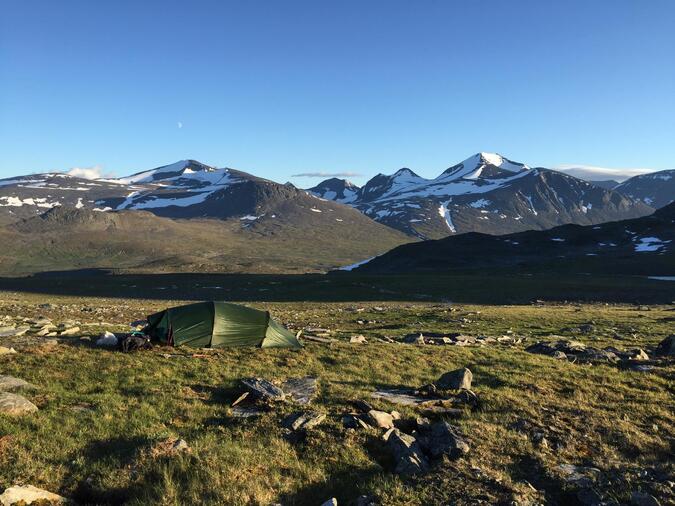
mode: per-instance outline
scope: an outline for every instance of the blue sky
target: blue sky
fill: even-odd
[[[428,177],[478,151],[494,151],[535,166],[581,164],[614,168],[675,168],[675,1],[594,0],[557,2],[485,0],[461,1],[191,1],[62,1],[0,0],[0,177],[35,172],[97,166],[105,173],[123,175],[190,157],[217,166],[229,166],[283,182],[290,180],[303,187],[321,180],[290,176],[308,172],[349,172],[370,176],[407,166]]]

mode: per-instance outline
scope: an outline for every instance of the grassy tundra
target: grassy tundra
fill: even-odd
[[[650,372],[634,372],[611,365],[581,365],[523,351],[528,344],[561,336],[596,347],[643,348],[651,356],[654,346],[673,331],[673,306],[640,307],[624,304],[460,305],[420,302],[265,303],[252,305],[266,309],[291,328],[326,327],[337,341],[332,344],[308,342],[303,350],[228,349],[209,351],[155,347],[152,351],[127,354],[97,348],[80,337],[125,330],[128,322],[180,301],[57,296],[0,291],[0,317],[48,317],[55,323],[77,319],[81,331],[54,344],[43,338],[27,336],[0,339],[0,345],[15,347],[17,354],[0,355],[0,373],[23,378],[38,388],[23,394],[40,408],[38,412],[21,417],[0,416],[0,489],[16,484],[30,484],[67,496],[80,503],[317,505],[334,496],[342,506],[364,494],[385,505],[531,503],[569,504],[579,500],[580,489],[558,466],[566,463],[600,470],[589,489],[606,500],[629,502],[633,492],[649,493],[665,504],[675,499],[672,480],[675,420],[673,363],[662,362]],[[400,411],[404,419],[419,416],[415,408],[398,406],[368,397],[378,387],[416,387],[435,380],[441,373],[461,367],[471,368],[480,405],[453,422],[465,433],[472,449],[464,459],[437,461],[427,475],[405,478],[392,473],[392,460],[381,438],[383,430],[349,430],[343,427],[341,415],[351,410],[350,400],[366,399],[379,409]],[[326,422],[309,431],[306,441],[293,444],[283,437],[279,420],[298,408],[284,403],[257,419],[232,418],[230,403],[240,394],[239,379],[257,375],[274,381],[307,375],[319,377],[319,394],[312,408],[327,413]],[[523,338],[522,342],[495,343],[479,347],[416,345],[378,341],[420,331]],[[184,438],[191,450],[173,454],[162,449],[167,438]],[[364,334],[368,344],[349,344],[350,335]],[[574,328],[592,322],[593,332],[580,334]],[[546,445],[532,435],[543,430]]]

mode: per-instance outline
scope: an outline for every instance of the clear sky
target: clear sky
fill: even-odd
[[[290,177],[307,172],[374,174],[406,166],[429,178],[478,151],[494,151],[535,166],[582,164],[614,168],[675,168],[675,0],[592,0],[551,2],[539,0],[347,1],[142,1],[0,0],[0,177],[51,170],[98,166],[106,173],[122,175],[188,158],[219,166],[229,166],[282,182],[310,186],[320,179]],[[359,184],[366,178],[352,177]]]

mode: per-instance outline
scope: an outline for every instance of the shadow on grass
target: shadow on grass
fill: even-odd
[[[669,303],[673,297],[673,284],[654,281],[635,276],[601,276],[573,275],[557,276],[553,273],[528,273],[503,269],[492,271],[401,275],[329,274],[304,274],[298,275],[194,273],[154,274],[116,274],[103,270],[70,271],[51,273],[40,273],[32,276],[0,278],[0,290],[86,297],[96,296],[129,299],[190,300],[229,300],[245,302],[289,302],[312,301],[321,302],[386,301],[455,302],[485,304],[520,304],[536,300],[557,300],[652,303]]]

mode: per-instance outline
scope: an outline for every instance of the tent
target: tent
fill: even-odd
[[[150,337],[163,343],[176,346],[205,347],[252,346],[269,347],[285,347],[300,348],[301,346],[295,335],[272,319],[269,312],[257,310],[240,305],[217,301],[208,301],[170,308],[147,317],[148,323],[145,331]]]

